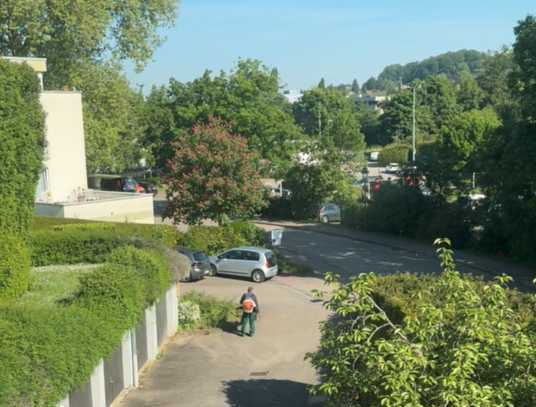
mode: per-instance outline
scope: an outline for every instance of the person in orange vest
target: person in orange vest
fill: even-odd
[[[256,296],[253,292],[253,287],[248,287],[247,291],[243,294],[240,300],[240,307],[242,310],[242,315],[241,320],[237,328],[239,336],[243,336],[245,334],[251,337],[255,335],[256,329],[256,319],[259,312],[259,305],[258,300]]]

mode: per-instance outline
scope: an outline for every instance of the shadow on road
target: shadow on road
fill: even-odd
[[[303,407],[307,406],[307,384],[288,380],[262,379],[255,379],[253,380],[238,380],[225,382],[224,389],[229,406],[236,407],[278,407],[282,406]]]

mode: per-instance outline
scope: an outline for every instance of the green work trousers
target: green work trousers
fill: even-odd
[[[246,334],[252,336],[255,334],[256,328],[256,312],[250,313],[243,312],[242,317],[240,323],[237,328],[239,333],[242,334]]]

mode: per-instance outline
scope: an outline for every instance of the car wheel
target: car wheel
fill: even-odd
[[[328,216],[323,216],[321,220],[323,221],[321,222],[325,224],[329,223],[329,219]]]
[[[265,280],[265,276],[263,272],[260,270],[254,270],[251,277],[254,282],[259,283],[263,282]]]
[[[211,269],[209,275],[212,276],[216,276],[217,274],[217,269],[215,265],[211,264]]]

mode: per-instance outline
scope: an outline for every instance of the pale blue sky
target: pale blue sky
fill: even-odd
[[[277,67],[289,89],[304,89],[317,84],[322,76],[329,83],[349,83],[355,78],[362,83],[372,75],[377,75],[385,65],[396,63],[406,63],[444,52],[462,49],[495,50],[514,41],[513,28],[517,21],[536,11],[534,0],[278,0],[181,0],[175,27],[162,33],[168,38],[154,54],[153,60],[140,75],[127,66],[127,75],[133,85],[143,84],[146,91],[154,84],[166,84],[171,76],[181,81],[189,81],[201,75],[206,68],[215,71],[231,69],[239,58],[257,58],[270,67]]]

